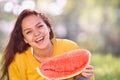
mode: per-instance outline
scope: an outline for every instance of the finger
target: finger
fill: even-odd
[[[86,68],[87,69],[93,69],[95,68],[91,65],[87,65]]]
[[[92,76],[94,75],[91,73],[87,74],[89,73],[82,73],[82,76],[90,78]]]
[[[94,70],[92,69],[86,69],[81,72],[84,73],[82,72],[86,73],[94,73]]]

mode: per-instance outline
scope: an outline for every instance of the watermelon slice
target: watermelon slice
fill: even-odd
[[[81,73],[82,71],[86,66],[87,65],[88,65],[90,61],[90,57],[91,55],[89,51],[84,49],[76,49],[71,51],[65,52],[62,54],[56,56],[50,59],[49,59],[42,63],[41,64],[37,69],[37,71],[40,75],[46,79],[47,79],[51,80],[50,79],[54,80],[65,79],[75,76]]]

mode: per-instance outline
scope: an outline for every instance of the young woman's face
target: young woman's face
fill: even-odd
[[[31,46],[35,48],[41,48],[42,49],[47,47],[48,44],[49,46],[50,42],[50,38],[49,40],[50,34],[49,36],[50,29],[43,21],[39,16],[34,15],[30,15],[30,16],[25,17],[22,22],[22,31],[24,38],[25,42],[29,44]]]

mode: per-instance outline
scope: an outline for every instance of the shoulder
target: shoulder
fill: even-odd
[[[11,80],[13,79],[17,79],[15,80],[20,79],[22,80],[25,79],[26,75],[26,71],[28,68],[28,60],[27,59],[28,57],[26,52],[30,51],[29,50],[28,48],[27,50],[21,53],[19,53],[17,52],[14,57],[14,58],[8,67],[8,71],[9,77]]]
[[[14,60],[17,61],[21,61],[26,59],[27,58],[27,54],[29,50],[28,48],[26,51],[19,53],[17,52],[14,57]]]
[[[20,53],[18,52],[16,53],[13,60],[10,65],[14,65],[12,66],[17,65],[15,66],[22,65],[20,66],[25,65],[26,65],[27,57],[27,52],[29,51],[29,47],[26,51]]]
[[[59,39],[57,38],[55,39],[56,38],[52,39],[52,42],[56,44],[60,44],[64,45],[68,46],[66,45],[72,45],[77,46],[79,45],[75,42],[71,40],[67,39]]]
[[[58,39],[53,39],[52,41],[54,46],[55,46],[60,49],[69,50],[75,49],[79,48],[79,45],[75,42],[71,40],[67,39],[60,39],[56,38]]]

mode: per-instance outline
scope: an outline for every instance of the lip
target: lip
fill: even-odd
[[[43,36],[38,38],[34,41],[37,43],[42,41],[43,39],[44,41],[44,37]]]

